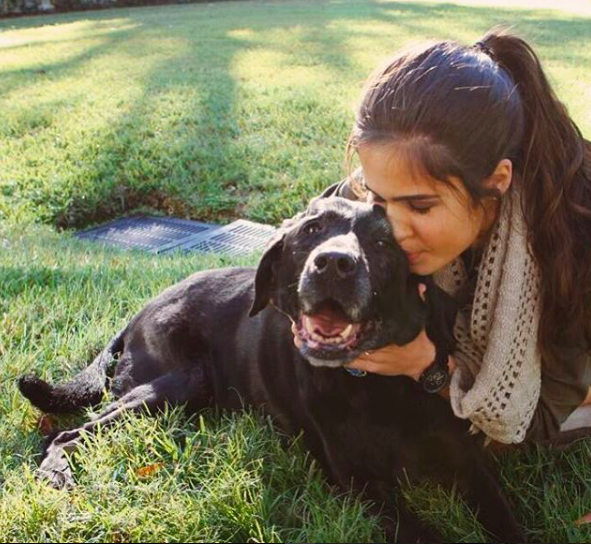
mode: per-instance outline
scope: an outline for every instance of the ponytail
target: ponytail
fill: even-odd
[[[516,85],[522,104],[524,127],[520,147],[516,152],[516,182],[522,194],[522,204],[531,246],[542,275],[541,297],[542,309],[538,343],[544,356],[552,356],[553,346],[582,340],[591,349],[591,143],[585,140],[563,104],[558,100],[549,83],[536,54],[524,40],[504,32],[495,30],[487,34],[478,44],[508,73]]]

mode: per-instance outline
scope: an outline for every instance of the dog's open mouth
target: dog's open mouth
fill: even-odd
[[[359,323],[354,323],[344,310],[340,304],[332,300],[328,300],[319,305],[309,314],[301,314],[297,327],[299,337],[311,350],[323,352],[332,352],[355,349],[367,325]]]

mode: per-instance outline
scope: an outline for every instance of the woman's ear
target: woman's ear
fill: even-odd
[[[513,176],[513,165],[510,159],[505,158],[499,162],[492,175],[485,180],[485,186],[490,189],[497,189],[501,194],[505,194],[512,182]]]

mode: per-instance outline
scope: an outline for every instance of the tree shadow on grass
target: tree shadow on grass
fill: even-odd
[[[276,53],[287,70],[304,65],[316,67],[331,85],[358,83],[375,67],[358,65],[353,35],[378,46],[384,43],[384,57],[404,42],[421,37],[445,39],[479,35],[498,23],[519,21],[517,29],[534,34],[545,57],[575,67],[588,58],[586,45],[591,45],[591,27],[589,20],[555,12],[470,7],[451,4],[402,2],[282,3],[252,3],[176,6],[87,14],[87,18],[108,27],[110,18],[123,19],[135,26],[104,37],[102,43],[66,61],[42,64],[52,78],[61,79],[83,71],[91,60],[116,52],[138,58],[155,54],[163,41],[171,36],[183,44],[182,50],[170,52],[137,77],[143,88],[128,110],[89,142],[89,149],[70,159],[77,163],[76,179],[58,180],[49,189],[39,192],[35,206],[48,209],[41,216],[61,228],[78,228],[124,215],[135,210],[150,210],[198,220],[225,222],[240,216],[277,223],[300,208],[324,186],[339,179],[340,164],[327,166],[322,174],[315,175],[314,150],[322,146],[344,147],[351,117],[301,81],[288,82],[281,91],[269,84],[256,89],[256,81],[237,75],[236,64],[242,54]],[[282,126],[278,119],[282,105],[294,113],[292,120],[297,126]],[[563,59],[551,51],[556,43],[572,45],[572,54]],[[383,28],[371,29],[373,22],[392,26],[391,36],[383,36]],[[23,69],[17,84],[26,85],[31,73]],[[77,20],[75,15],[53,17],[54,22]],[[67,114],[66,105],[59,105],[55,115]],[[289,35],[292,41],[280,40],[281,32]],[[256,110],[251,118],[247,109],[253,104]],[[161,116],[168,107],[175,115]],[[100,150],[91,148],[100,140]],[[278,112],[275,119],[268,112]]]

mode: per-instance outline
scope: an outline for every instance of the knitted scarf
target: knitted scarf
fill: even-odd
[[[517,191],[510,190],[503,198],[499,218],[493,228],[479,264],[473,303],[461,309],[456,320],[455,332],[458,344],[454,357],[458,366],[451,379],[450,392],[452,408],[458,417],[471,420],[473,432],[483,431],[489,439],[504,443],[518,443],[523,441],[531,422],[539,400],[541,385],[541,357],[537,347],[537,339],[539,320],[539,273],[526,238],[526,228]],[[467,275],[463,260],[458,258],[433,275],[435,282],[453,296],[467,283]]]

